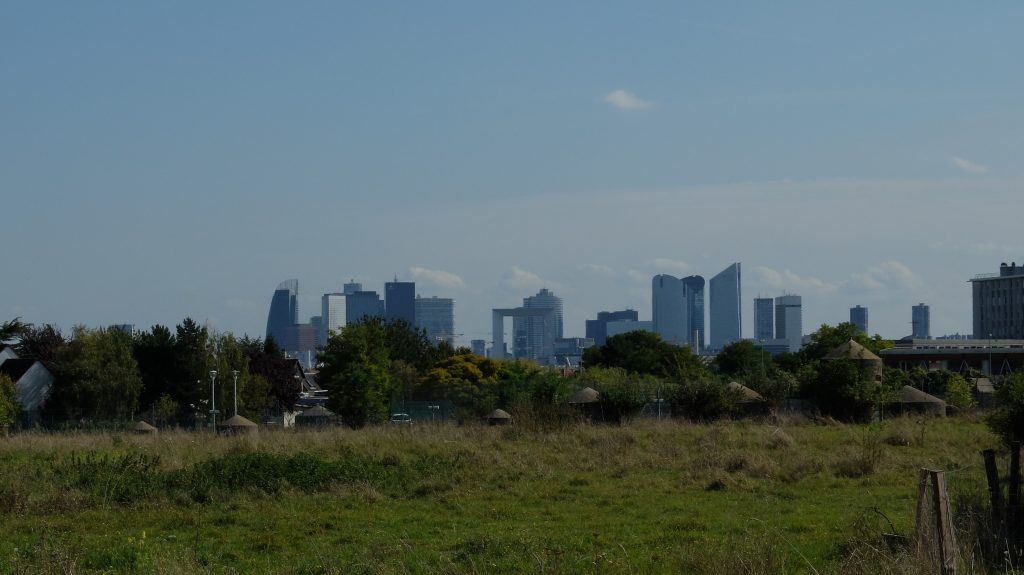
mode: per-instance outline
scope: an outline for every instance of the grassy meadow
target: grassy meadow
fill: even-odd
[[[573,425],[546,431],[524,426],[493,427],[418,426],[316,431],[264,431],[253,437],[226,437],[173,431],[147,437],[125,434],[19,434],[0,440],[0,573],[924,573],[930,569],[886,532],[909,535],[913,528],[919,468],[945,469],[955,502],[984,500],[984,475],[979,450],[1000,445],[983,424],[973,419],[924,420],[907,418],[864,427],[799,421],[698,424],[642,420],[622,426]],[[967,544],[962,551],[966,572],[981,572]]]

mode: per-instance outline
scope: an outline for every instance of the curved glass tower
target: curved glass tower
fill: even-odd
[[[292,279],[281,283],[274,292],[268,316],[266,332],[266,337],[274,339],[278,346],[284,349],[286,345],[289,329],[298,323],[297,293],[298,289],[298,279]]]

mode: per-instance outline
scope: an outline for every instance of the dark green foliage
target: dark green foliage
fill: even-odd
[[[263,380],[261,385],[265,385],[274,401],[283,408],[287,410],[293,410],[301,391],[294,378],[294,368],[284,356],[283,352],[273,338],[269,337],[265,340],[244,338],[239,342],[248,361],[249,372]]]
[[[996,408],[988,418],[988,426],[1008,443],[1015,441],[1024,441],[1024,373],[1015,373],[1004,378],[1000,381],[996,390]]]
[[[821,362],[817,370],[809,370],[802,373],[801,389],[804,396],[812,401],[824,414],[843,420],[865,421],[870,418],[872,408],[887,399],[884,391],[888,388],[874,382],[862,363],[851,359],[839,359]]]
[[[175,337],[167,327],[155,324],[150,331],[141,332],[136,335],[133,342],[133,353],[138,365],[143,384],[143,390],[140,400],[142,406],[151,406],[163,395],[177,402],[189,377],[184,373],[178,360]]]
[[[31,325],[21,321],[20,316],[6,322],[0,323],[0,344],[9,343],[19,339],[23,334],[31,328]]]
[[[45,409],[50,419],[63,420],[75,419],[96,420],[123,420],[129,418],[138,408],[142,385],[137,364],[132,353],[131,337],[117,330],[91,330],[78,326],[74,331],[72,340],[56,357],[50,370],[54,377],[54,385]]]
[[[18,342],[14,347],[15,351],[20,357],[34,359],[50,366],[60,351],[67,345],[67,341],[59,329],[51,324],[40,327],[27,327],[22,333]]]
[[[17,392],[16,385],[6,373],[0,373],[0,432],[2,432],[4,427],[11,425],[16,421],[20,408],[17,401]]]
[[[703,379],[686,382],[673,387],[670,398],[674,413],[695,421],[709,421],[729,417],[739,413],[740,392],[728,389],[724,383],[710,379]]]
[[[621,368],[632,374],[649,375],[670,380],[688,380],[706,376],[707,372],[699,358],[691,352],[689,348],[674,346],[663,341],[659,335],[645,331],[634,331],[609,337],[605,345],[588,348],[584,351],[583,362],[586,367],[602,367]]]
[[[863,333],[853,324],[849,322],[844,322],[834,326],[824,324],[810,336],[810,342],[800,350],[799,354],[802,364],[820,360],[831,351],[847,341],[852,340],[862,345],[876,355],[882,350],[893,347],[894,343],[890,340],[885,340],[879,335],[869,336]]]
[[[372,423],[386,420],[391,396],[391,379],[388,370],[391,363],[387,341],[385,324],[381,321],[371,320],[345,326],[340,333],[331,335],[327,344],[318,354],[318,360],[322,363],[319,375],[319,384],[330,391],[328,407],[341,416],[346,425],[356,428]]]
[[[772,376],[777,369],[770,354],[757,346],[751,340],[742,340],[728,345],[715,357],[715,366],[718,373],[725,376],[735,378],[744,378],[757,375]]]
[[[56,462],[53,466],[54,473],[66,486],[76,488],[90,493],[104,501],[123,503],[145,499],[165,486],[161,476],[157,472],[160,456],[141,453],[130,453],[119,455],[100,454],[92,452],[83,454],[72,454],[68,459]]]

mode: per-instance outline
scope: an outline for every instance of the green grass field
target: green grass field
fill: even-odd
[[[641,420],[621,427],[577,425],[546,432],[510,427],[423,426],[298,432],[276,431],[243,438],[168,431],[152,437],[123,434],[21,434],[0,440],[0,573],[705,573],[899,573],[928,572],[907,552],[885,546],[882,532],[910,533],[914,520],[917,473],[923,467],[946,470],[956,497],[978,498],[985,490],[979,450],[999,445],[982,423],[967,419],[928,420],[902,419],[869,426],[734,422],[705,425]]]

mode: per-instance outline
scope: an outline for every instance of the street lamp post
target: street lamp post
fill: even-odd
[[[234,382],[234,415],[236,416],[238,415],[237,394],[237,385],[239,372],[237,369],[232,371]]]
[[[993,343],[992,345],[993,334],[989,332],[989,346],[988,344],[989,350],[989,372],[990,378],[993,374],[993,356],[992,351]]]
[[[211,408],[210,412],[214,431],[216,432],[216,417],[218,413],[216,408],[215,397],[215,383],[217,374],[217,370],[211,370],[209,373],[211,380]]]

